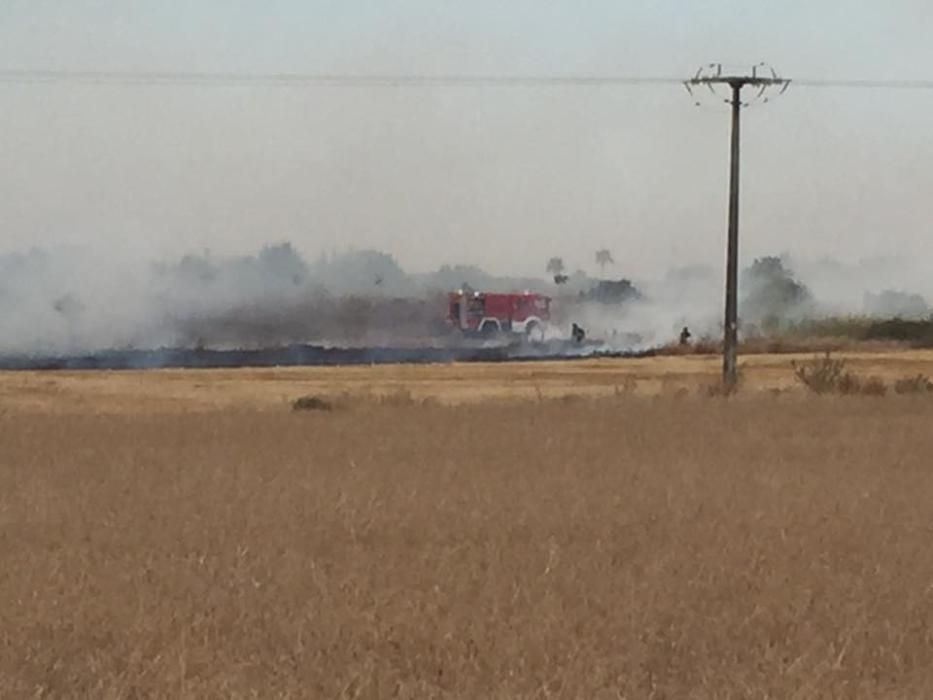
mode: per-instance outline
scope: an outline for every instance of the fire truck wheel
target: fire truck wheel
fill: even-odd
[[[537,344],[544,342],[544,331],[540,324],[532,321],[526,328],[526,338],[529,343]]]
[[[498,335],[499,331],[498,327],[495,323],[487,321],[488,322],[484,322],[480,328],[480,332],[481,336],[488,339],[493,338]]]

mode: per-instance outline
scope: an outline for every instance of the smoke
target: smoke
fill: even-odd
[[[787,255],[782,258],[810,288],[821,315],[839,315],[850,314],[880,317],[929,315],[928,300],[933,298],[933,279],[929,274],[925,260],[894,256],[865,258],[850,263],[828,258],[809,260]]]
[[[875,258],[849,262],[824,258],[814,261],[783,255],[756,259],[741,269],[739,290],[740,318],[743,334],[775,333],[797,322],[834,316],[861,316],[881,319],[897,317],[907,319],[930,318],[929,298],[933,295],[933,285],[918,262],[895,258]],[[685,326],[694,339],[721,337],[724,299],[724,283],[722,271],[703,265],[689,265],[671,269],[662,278],[641,280],[637,284],[641,296],[622,304],[581,303],[571,307],[570,314],[581,320],[590,334],[604,338],[610,347],[621,350],[641,350],[675,342]]]
[[[145,268],[141,265],[107,265],[99,258],[81,250],[63,250],[53,253],[33,250],[23,254],[0,256],[0,351],[7,353],[65,353],[107,347],[131,346],[144,343],[157,345],[172,341]]]
[[[547,279],[496,277],[477,267],[452,263],[430,273],[409,274],[391,254],[370,250],[330,253],[308,262],[289,242],[266,245],[250,256],[217,256],[204,251],[151,262],[81,249],[36,250],[0,255],[0,354],[71,355],[117,349],[189,348],[266,348],[302,343],[348,346],[444,347],[459,342],[446,325],[446,292],[466,283],[476,289],[495,291],[533,290],[554,295],[554,320],[548,339],[569,338],[573,322],[585,327],[588,338],[602,341],[607,349],[625,351],[646,349],[674,341],[685,326],[696,339],[721,333],[722,274],[714,268],[696,265],[674,268],[659,279],[600,281],[577,271],[560,288]],[[891,260],[866,260],[851,264],[833,260],[808,261],[785,256],[761,259],[746,267],[741,277],[742,320],[747,328],[777,329],[784,322],[829,315],[852,314],[886,317],[921,318],[931,313],[926,294],[930,284],[914,264]]]
[[[83,249],[33,250],[0,256],[0,354],[71,355],[116,349],[189,348],[263,348],[311,342],[333,345],[436,345],[446,343],[446,291],[467,282],[484,289],[527,288],[530,280],[492,277],[478,268],[446,265],[433,274],[408,275],[393,257],[380,251],[366,250],[324,255],[309,263],[289,242],[266,245],[251,256],[217,256],[209,252],[184,254],[173,259],[146,261],[128,259],[118,262],[112,251],[102,254]]]

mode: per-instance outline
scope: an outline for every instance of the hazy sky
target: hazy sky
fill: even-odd
[[[592,266],[593,250],[609,246],[624,272],[637,276],[696,261],[721,266],[726,212],[728,118],[720,105],[697,109],[679,86],[575,88],[418,88],[0,85],[0,251],[77,243],[149,256],[209,248],[218,252],[247,252],[266,242],[290,239],[309,257],[329,249],[375,247],[392,253],[415,271],[448,262],[475,262],[497,272],[542,273],[547,257],[562,254],[570,264]],[[703,63],[749,64],[765,60],[791,78],[933,78],[933,5],[923,0],[648,1],[446,0],[3,0],[0,4],[0,69],[418,73],[690,75]],[[851,259],[893,251],[916,259],[933,251],[933,92],[792,88],[784,97],[745,112],[743,192],[743,255],[783,252]]]

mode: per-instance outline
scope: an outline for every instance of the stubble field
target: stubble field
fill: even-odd
[[[716,360],[674,358],[655,365],[624,363],[199,373],[1,375],[0,385],[0,697],[332,698],[431,697],[470,698],[923,698],[933,696],[933,470],[933,396],[822,398],[766,390],[788,385],[786,359],[758,359],[746,369],[747,390],[728,401],[692,389],[715,377]],[[931,362],[929,355],[859,358],[874,374],[916,374]],[[338,398],[333,411],[291,412],[288,401],[309,392]]]

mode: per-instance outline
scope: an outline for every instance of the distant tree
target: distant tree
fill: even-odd
[[[547,261],[546,271],[550,274],[552,274],[556,284],[562,284],[566,282],[568,278],[564,273],[565,267],[563,259],[559,257],[552,257]]]
[[[866,312],[871,316],[881,318],[888,318],[895,317],[911,319],[926,318],[930,313],[930,308],[925,299],[921,295],[892,290],[885,290],[878,294],[866,293],[864,303]]]
[[[587,291],[580,290],[579,296],[580,300],[598,302],[604,304],[619,304],[642,299],[642,294],[629,279],[621,279],[617,281],[607,280],[600,280]]]
[[[610,250],[606,249],[599,249],[595,255],[595,260],[600,269],[604,275],[606,266],[614,264],[614,260]]]
[[[323,264],[318,264],[309,271],[309,276],[317,283],[327,287],[332,293],[343,294],[366,295],[375,293],[393,295],[414,294],[417,288],[416,283],[401,267],[394,257],[389,254],[376,250],[365,249],[336,255]]]
[[[801,282],[796,279],[791,271],[786,268],[781,258],[772,256],[756,259],[751,266],[744,271],[742,280],[745,294],[742,304],[742,315],[753,322],[760,323],[768,329],[775,330],[791,316],[798,315],[812,305],[813,298],[809,289]]]
[[[174,271],[182,281],[204,284],[209,283],[215,280],[219,273],[218,267],[213,263],[208,254],[202,255],[193,255],[189,254],[184,256],[177,264],[174,268]]]
[[[285,280],[297,285],[303,282],[308,273],[308,268],[302,257],[288,241],[281,244],[264,246],[257,255],[257,260],[262,270],[271,276]]]

